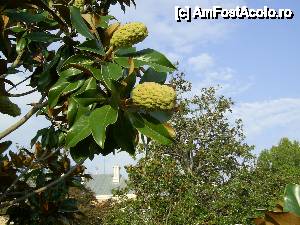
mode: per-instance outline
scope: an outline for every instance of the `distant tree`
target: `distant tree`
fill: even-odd
[[[259,186],[255,188],[255,194],[260,200],[260,207],[264,207],[269,208],[275,205],[276,202],[281,199],[286,185],[290,183],[294,183],[296,184],[300,182],[300,145],[298,141],[292,141],[287,138],[282,138],[278,145],[266,150],[262,151],[258,158],[256,168],[254,172],[254,176],[257,177],[256,182],[253,184]],[[263,196],[265,200],[263,200],[258,196]],[[266,198],[268,200],[266,203]]]
[[[239,222],[247,221],[247,218],[261,216],[264,212],[257,209],[269,210],[273,210],[276,204],[283,201],[283,196],[286,185],[290,183],[298,184],[300,180],[300,169],[299,165],[300,161],[300,145],[298,141],[292,141],[287,138],[282,138],[278,145],[262,151],[258,157],[254,166],[250,169],[243,170],[233,179],[226,184],[226,189],[220,199],[222,204],[217,207],[226,209],[229,217],[236,218],[236,222],[243,216],[242,220]]]
[[[190,84],[184,80],[183,73],[173,77],[171,82],[177,89],[177,93],[182,93],[179,97],[180,103],[180,110],[173,116],[171,121],[177,132],[175,143],[167,147],[156,144],[145,144],[145,156],[138,161],[137,165],[127,167],[129,179],[127,188],[119,193],[122,197],[123,201],[115,203],[114,209],[106,218],[106,224],[227,224],[233,224],[237,221],[241,221],[244,215],[239,215],[237,210],[235,217],[229,214],[225,201],[223,197],[232,194],[237,203],[243,192],[233,193],[228,187],[229,183],[243,171],[248,171],[253,159],[251,153],[252,147],[245,143],[240,119],[233,123],[229,122],[229,115],[231,111],[232,101],[224,96],[217,96],[215,88],[203,89],[199,96],[189,97]],[[124,194],[129,191],[135,192],[136,200],[127,200]]]
[[[100,202],[96,199],[95,194],[92,190],[86,187],[73,187],[69,189],[69,196],[77,200],[79,210],[80,210],[81,214],[76,216],[75,220],[74,225],[98,225],[102,224],[102,220],[103,216],[110,207],[110,201],[106,201]]]

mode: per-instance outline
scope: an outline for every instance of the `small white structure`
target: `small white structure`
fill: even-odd
[[[113,179],[112,182],[114,183],[118,183],[116,184],[120,183],[120,167],[121,166],[117,165],[113,167]]]
[[[114,198],[112,192],[115,189],[120,189],[125,187],[126,185],[125,179],[121,176],[120,171],[120,166],[116,164],[113,168],[113,174],[98,174],[92,175],[93,179],[87,182],[86,185],[89,188],[95,193],[96,197],[99,201],[104,201],[109,199]],[[135,194],[131,193],[130,193],[126,195],[129,198],[135,198]]]

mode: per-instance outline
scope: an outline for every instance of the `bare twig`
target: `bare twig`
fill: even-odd
[[[21,126],[32,116],[40,109],[48,104],[48,101],[43,102],[44,98],[45,97],[42,97],[37,105],[34,106],[24,117],[14,124],[2,132],[0,134],[0,140],[2,139],[14,131]]]
[[[111,46],[106,53],[104,57],[104,60],[108,59],[111,55],[114,50],[114,48],[115,47]]]
[[[37,92],[37,89],[33,89],[33,90],[28,91],[24,93],[14,94],[10,94],[9,92],[7,96],[10,97],[20,97],[28,95],[34,93],[36,90]]]
[[[12,64],[10,68],[16,68],[18,65],[25,51],[26,50],[22,50],[18,55],[14,62]],[[2,74],[0,77],[0,79],[6,78],[9,74]]]
[[[25,51],[26,50],[22,50],[18,55],[17,57],[11,66],[11,68],[16,68],[18,65]]]
[[[31,75],[27,77],[26,78],[19,82],[15,85],[6,91],[8,92],[12,90],[13,89],[26,81],[32,77],[34,75]]]

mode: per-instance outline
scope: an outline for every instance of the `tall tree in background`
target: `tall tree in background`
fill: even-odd
[[[174,114],[171,121],[177,132],[175,143],[167,147],[155,144],[145,145],[146,155],[139,160],[136,166],[131,166],[127,168],[129,179],[127,188],[120,193],[126,193],[131,190],[137,194],[136,199],[117,203],[113,212],[107,216],[107,224],[232,224],[233,218],[228,216],[227,209],[222,208],[222,196],[226,195],[227,185],[244,170],[248,169],[252,162],[253,157],[251,153],[252,147],[245,143],[240,119],[231,124],[228,119],[231,111],[232,101],[224,96],[217,96],[215,88],[203,89],[199,95],[190,98],[190,84],[184,80],[183,74],[177,74],[171,81],[180,94],[180,109],[178,113]],[[236,200],[241,196],[235,195]],[[244,215],[239,215],[239,219]]]

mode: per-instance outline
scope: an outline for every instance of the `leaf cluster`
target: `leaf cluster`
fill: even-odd
[[[12,222],[15,224],[66,224],[75,219],[75,214],[80,214],[76,200],[68,196],[69,187],[76,186],[81,186],[82,177],[90,177],[84,173],[84,167],[79,167],[73,172],[71,176],[51,188],[47,189],[43,192],[37,191],[45,187],[58,179],[70,169],[70,159],[60,151],[44,147],[38,141],[35,145],[35,152],[22,148],[18,149],[17,154],[11,151],[7,154],[0,154],[0,182],[1,202],[12,201],[5,209],[5,214],[9,216],[8,223]],[[3,152],[11,143],[6,142],[6,146],[0,146]],[[24,198],[28,193],[34,193],[29,196]]]
[[[31,142],[36,152],[27,149],[11,151],[0,160],[2,174],[0,194],[4,196],[0,203],[11,204],[7,212],[16,224],[54,224],[62,215],[72,216],[76,202],[68,198],[68,189],[83,171],[80,165],[88,158],[93,159],[95,154],[107,155],[116,151],[125,151],[134,155],[136,146],[139,142],[140,133],[163,144],[169,144],[173,141],[174,130],[163,120],[142,109],[132,106],[131,93],[136,84],[146,82],[157,82],[164,85],[168,73],[177,69],[162,53],[149,48],[141,50],[131,47],[125,49],[110,47],[110,40],[120,25],[116,18],[108,14],[109,6],[118,3],[124,11],[126,6],[136,5],[134,0],[88,0],[84,1],[70,0],[2,0],[0,6],[0,113],[16,117],[20,115],[21,111],[11,98],[24,96],[38,91],[42,99],[37,103],[29,103],[34,107],[19,122],[0,133],[0,140],[24,124],[34,114],[43,116],[51,123],[50,127],[39,130]],[[25,93],[11,94],[12,89],[28,81],[32,90]],[[10,77],[19,72],[29,75],[18,83],[14,83]],[[78,165],[79,171],[75,174],[70,165],[70,155]],[[3,155],[8,149],[9,142],[0,142]],[[57,184],[45,189],[42,188],[59,180]],[[49,157],[45,160],[38,158],[45,154]],[[60,207],[69,207],[69,213]],[[12,195],[11,192],[18,192],[20,195]],[[41,190],[39,192],[33,195],[32,191]],[[26,218],[29,213],[34,216]],[[20,182],[25,186],[20,186]]]

